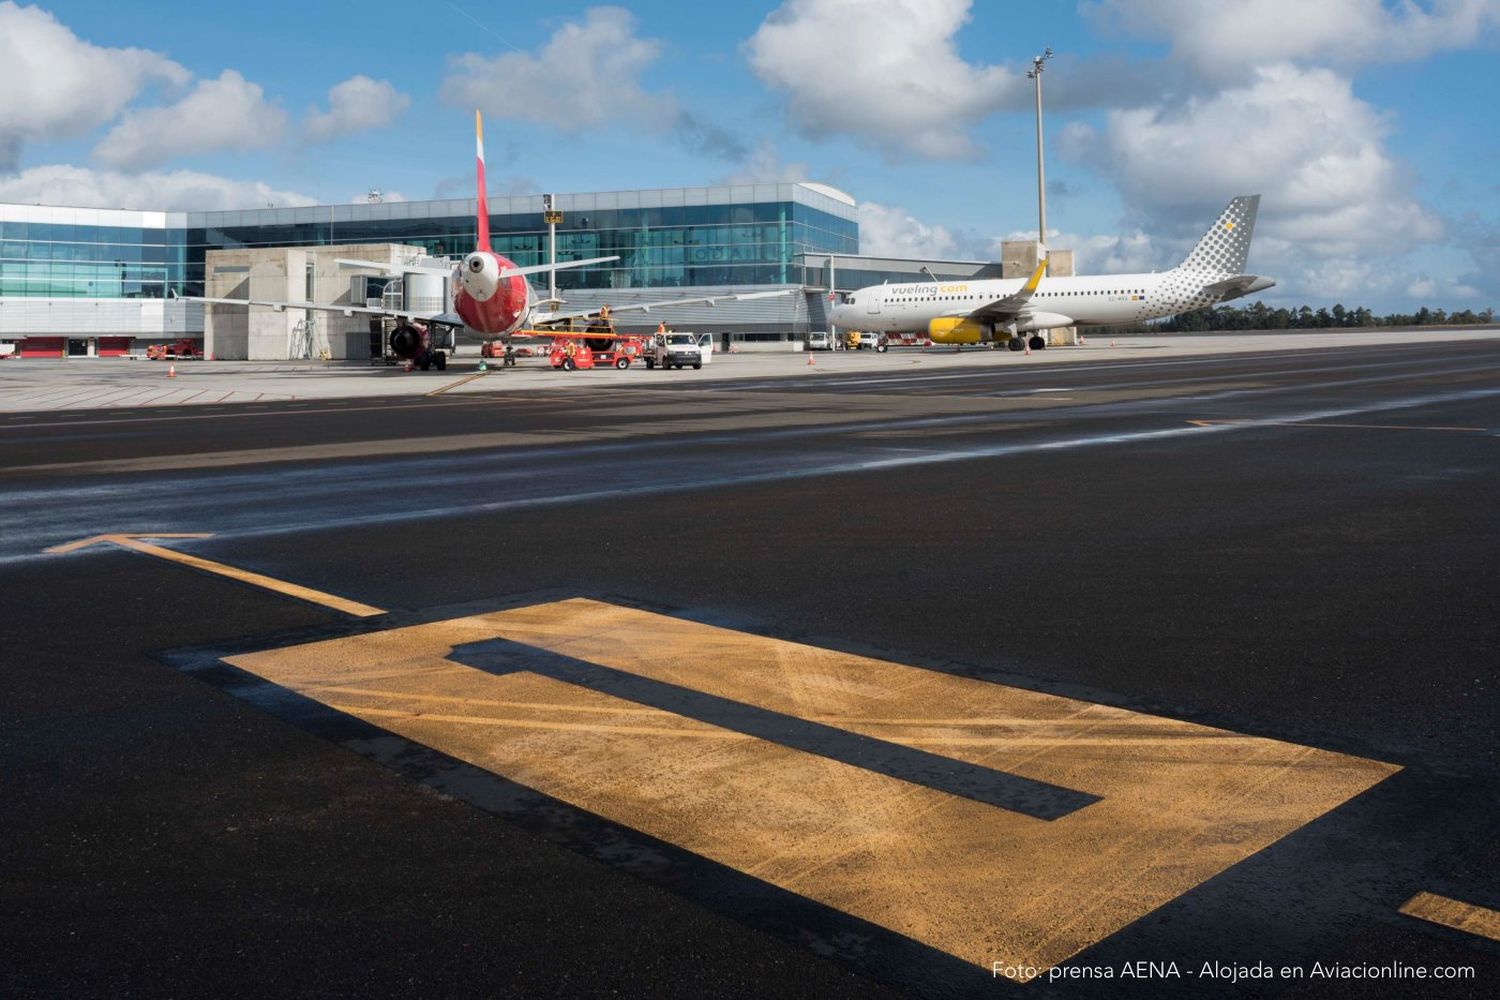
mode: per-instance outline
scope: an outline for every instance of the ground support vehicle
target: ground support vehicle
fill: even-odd
[[[203,356],[195,341],[188,339],[179,339],[166,344],[157,344],[147,345],[146,356],[148,360],[201,360]]]
[[[623,370],[644,356],[648,357],[648,337],[612,335],[602,336],[597,332],[554,337],[549,359],[551,367],[563,370],[585,369],[599,367],[612,367]]]
[[[582,338],[558,337],[554,341],[549,354],[549,363],[552,368],[567,371],[591,369],[595,367],[594,353]]]
[[[888,348],[887,338],[883,334],[873,332],[863,333],[859,331],[848,331],[845,340],[845,346],[847,350],[871,349],[880,352],[885,352]]]
[[[690,333],[668,333],[656,333],[652,340],[651,349],[646,358],[647,367],[667,369],[689,366],[695,369],[701,369],[704,359],[703,347],[698,337]]]

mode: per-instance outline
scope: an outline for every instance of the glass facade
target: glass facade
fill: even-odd
[[[213,249],[392,242],[419,245],[435,256],[466,254],[476,242],[472,200],[448,200],[221,212],[171,213],[0,206],[0,297],[160,298],[203,293],[205,253]],[[556,237],[559,262],[617,254],[618,262],[558,272],[560,289],[606,289],[806,283],[803,254],[826,252],[857,254],[859,237],[853,199],[817,185],[779,184],[733,187],[559,195],[556,202],[565,215]],[[522,266],[546,263],[547,237],[539,196],[490,199],[493,247]],[[140,225],[87,225],[33,220],[78,215],[140,221]]]
[[[923,263],[918,261],[913,264],[899,268],[876,269],[840,266],[835,271],[836,291],[850,291],[884,283],[899,283],[932,281],[959,281],[1001,277],[999,266],[964,262],[949,262],[946,268],[942,262],[930,262],[929,267],[930,274],[915,269],[915,265]],[[804,270],[804,284],[812,288],[828,288],[827,258],[811,256]]]
[[[115,298],[165,298],[169,287],[182,291],[188,281],[186,231],[180,228],[98,226],[0,220],[0,296],[15,296]]]
[[[664,288],[715,285],[803,284],[803,272],[797,258],[808,252],[856,253],[858,246],[858,223],[793,201],[742,204],[603,209],[566,213],[557,233],[558,262],[615,255],[619,261],[558,272],[559,289]],[[476,238],[473,217],[423,217],[275,224],[253,223],[187,230],[187,284],[202,287],[204,254],[210,249],[393,242],[419,245],[435,256],[463,254],[472,249]],[[521,267],[546,263],[548,231],[540,211],[491,215],[492,246]]]

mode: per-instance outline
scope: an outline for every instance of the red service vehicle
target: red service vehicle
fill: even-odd
[[[644,357],[648,349],[649,339],[641,336],[619,335],[597,331],[583,334],[555,336],[548,360],[554,369],[571,370],[610,366],[622,370]]]
[[[201,360],[203,355],[195,341],[188,339],[179,339],[166,344],[149,344],[145,353],[148,360]]]

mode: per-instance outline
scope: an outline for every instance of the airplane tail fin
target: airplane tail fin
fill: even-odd
[[[1206,232],[1180,266],[1183,270],[1236,274],[1244,273],[1260,199],[1260,194],[1234,197],[1210,229]]]
[[[476,108],[475,117],[477,169],[477,250],[490,251],[491,247],[486,191],[484,151],[482,129],[482,119],[480,111]]]

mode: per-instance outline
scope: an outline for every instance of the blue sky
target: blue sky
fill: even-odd
[[[170,208],[355,201],[371,186],[408,200],[471,193],[471,108],[484,107],[492,192],[603,190],[767,179],[821,179],[858,198],[866,251],[974,258],[994,255],[998,239],[1035,232],[1036,206],[1029,58],[1048,44],[1058,53],[1046,70],[1050,244],[1077,250],[1082,272],[1170,267],[1232,194],[1264,194],[1252,266],[1281,280],[1267,302],[1476,309],[1500,304],[1500,125],[1492,95],[1500,93],[1500,0],[1425,0],[1414,5],[1373,0],[1249,0],[1229,7],[1188,0],[1102,0],[1021,4],[959,0],[789,0],[784,4],[645,2],[616,7],[562,2],[536,10],[471,0],[353,4],[265,2],[232,15],[203,2],[0,4],[0,57],[12,69],[0,84],[0,200]]]

